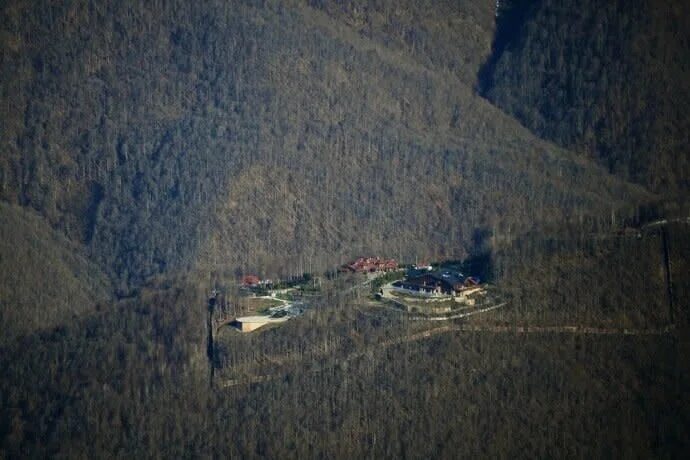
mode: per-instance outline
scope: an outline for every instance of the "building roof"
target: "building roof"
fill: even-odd
[[[261,281],[259,277],[255,275],[245,275],[242,279],[241,281],[242,285],[249,286],[254,286],[260,283]]]
[[[444,287],[447,291],[460,289],[465,281],[464,275],[458,272],[450,270],[434,270],[432,271],[425,271],[418,275],[414,276],[408,275],[405,281],[406,283],[429,286],[432,285],[439,285]]]
[[[347,268],[355,272],[384,270],[397,268],[397,262],[393,259],[382,259],[378,257],[361,257],[356,260],[346,265]]]
[[[429,269],[425,268],[418,268],[414,267],[416,268],[411,268],[407,270],[406,275],[406,277],[411,278],[418,277],[427,274],[431,272]]]
[[[427,273],[434,278],[440,281],[446,282],[452,285],[462,284],[465,280],[465,276],[461,273],[456,271],[450,270],[435,270]]]
[[[282,322],[287,320],[287,318],[274,318],[267,316],[253,315],[255,316],[248,316],[235,318],[238,323],[259,323],[278,322]]]

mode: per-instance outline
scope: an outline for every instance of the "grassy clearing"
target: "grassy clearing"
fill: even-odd
[[[269,308],[281,305],[283,303],[280,299],[257,298],[247,298],[246,300],[248,308],[258,313],[262,313],[266,312]]]

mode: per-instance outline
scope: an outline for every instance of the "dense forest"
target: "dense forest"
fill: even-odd
[[[659,193],[688,192],[690,165],[688,161],[690,89],[690,9],[687,2],[669,0],[611,1],[606,3],[574,1],[527,0],[505,2],[505,13],[497,23],[506,30],[497,32],[494,54],[482,72],[482,92],[498,106],[513,114],[526,126],[541,136],[599,162],[617,175],[642,184]]]
[[[138,301],[123,302],[115,309],[22,340],[3,349],[2,411],[3,449],[8,456],[184,456],[302,457],[339,456],[418,457],[497,456],[501,457],[568,456],[676,456],[688,447],[687,336],[673,334],[660,336],[491,333],[438,334],[426,339],[379,347],[387,339],[406,336],[426,327],[405,321],[400,315],[374,315],[351,308],[351,300],[335,301],[310,312],[306,317],[255,336],[225,332],[222,367],[214,379],[266,373],[271,377],[263,382],[210,387],[203,347],[203,297],[189,296],[195,289],[179,280],[174,288],[155,286],[144,288]],[[560,305],[565,310],[574,305],[575,299]],[[276,365],[284,356],[292,361]]]
[[[689,446],[690,409],[687,352],[690,258],[688,185],[689,15],[681,1],[614,3],[529,1],[297,0],[177,1],[9,0],[0,4],[0,351],[0,458],[75,457],[348,457],[679,457]],[[276,278],[310,273],[319,276],[362,254],[406,261],[462,259],[505,298],[507,307],[485,316],[438,326],[367,304],[369,292],[338,288],[343,279],[331,280],[303,317],[258,333],[241,334],[226,326],[213,330],[210,291],[250,272]]]
[[[0,255],[0,267],[0,285],[2,289],[0,320],[3,326],[3,340],[37,329],[59,325],[65,320],[92,311],[99,302],[108,301],[111,295],[112,287],[96,263],[89,261],[84,249],[54,230],[34,212],[0,202]]]
[[[326,269],[334,252],[343,260],[364,251],[383,251],[405,256],[425,250],[415,242],[439,248],[437,256],[466,253],[475,230],[494,227],[517,233],[547,223],[601,214],[647,198],[644,191],[615,180],[603,171],[537,138],[472,92],[472,86],[446,69],[434,70],[394,47],[382,47],[317,10],[298,5],[288,9],[279,3],[261,8],[248,4],[209,3],[205,9],[169,5],[159,11],[153,4],[71,2],[60,4],[38,2],[4,8],[5,34],[14,38],[3,62],[6,132],[1,172],[3,198],[41,212],[51,224],[82,243],[113,277],[122,296],[133,285],[164,271],[185,269],[221,257],[223,266],[247,268],[312,264],[316,269]]]

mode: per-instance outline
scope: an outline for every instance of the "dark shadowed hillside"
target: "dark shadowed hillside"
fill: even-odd
[[[690,173],[688,110],[690,106],[690,10],[686,1],[628,1],[596,2],[539,0],[535,1],[506,1],[500,23],[505,30],[497,32],[496,53],[484,70],[483,91],[495,104],[514,115],[537,134],[597,160],[611,171],[623,177],[646,185],[659,193],[688,189]]]

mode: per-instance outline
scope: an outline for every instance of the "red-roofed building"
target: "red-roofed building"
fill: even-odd
[[[253,287],[258,285],[262,282],[261,281],[259,277],[255,275],[245,275],[241,280],[241,282],[242,286],[249,287]]]
[[[394,270],[398,268],[397,262],[393,259],[382,259],[378,257],[372,257],[364,258],[362,257],[346,265],[346,268],[353,272],[360,273]]]

